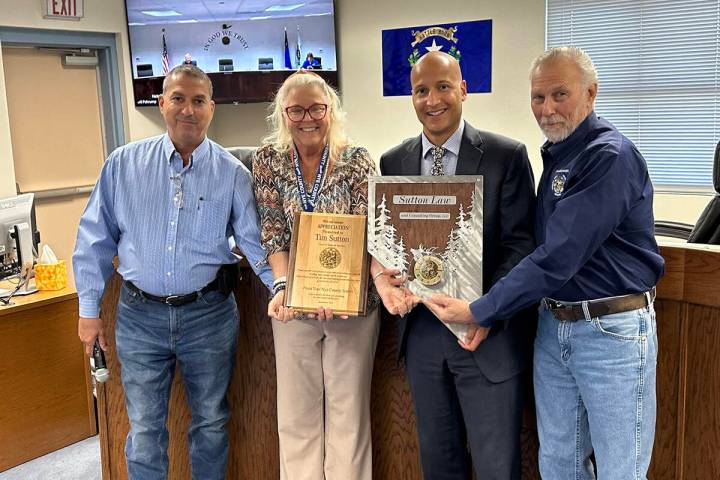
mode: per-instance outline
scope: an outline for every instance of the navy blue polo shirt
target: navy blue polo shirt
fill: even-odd
[[[470,307],[477,324],[490,327],[493,321],[507,318],[546,297],[567,301],[581,301],[647,291],[655,285],[664,271],[664,260],[659,254],[654,236],[653,189],[644,159],[635,146],[610,123],[591,112],[588,116],[566,140],[555,144],[547,142],[541,149],[544,168],[538,191],[536,226],[537,248],[491,288],[488,293],[472,303]]]

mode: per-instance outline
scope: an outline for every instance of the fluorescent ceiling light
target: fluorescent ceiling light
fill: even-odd
[[[259,16],[255,17],[251,17],[250,20],[263,20],[273,18],[270,16]]]
[[[191,19],[187,20],[178,20],[177,23],[198,23],[198,20],[194,19]]]
[[[269,12],[272,11],[280,12],[287,11],[291,11],[301,7],[305,5],[304,3],[298,3],[300,4],[279,5],[275,5],[270,7],[264,10]]]
[[[173,10],[150,10],[148,11],[142,11],[143,14],[155,17],[164,17],[177,16],[181,16],[182,14]]]
[[[324,13],[314,13],[303,15],[307,17],[314,16],[323,16],[332,15],[332,12],[326,12]]]
[[[130,26],[143,26],[146,24],[144,23],[135,22],[131,22],[127,24]]]

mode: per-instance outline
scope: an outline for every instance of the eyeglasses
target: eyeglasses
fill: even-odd
[[[174,206],[178,209],[183,209],[184,199],[182,187],[182,182],[183,178],[179,173],[170,177],[173,183],[175,190],[173,197],[173,202]]]
[[[329,107],[325,104],[313,104],[308,109],[298,105],[286,107],[285,112],[289,119],[294,122],[300,122],[305,119],[306,113],[313,120],[320,120],[324,118]]]

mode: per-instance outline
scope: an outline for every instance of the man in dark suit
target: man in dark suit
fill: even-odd
[[[490,330],[485,341],[474,352],[463,349],[463,344],[422,304],[399,320],[400,356],[404,357],[415,409],[423,472],[426,479],[468,480],[473,464],[479,480],[520,478],[520,432],[523,403],[522,373],[528,365],[532,325],[523,318],[514,317]],[[439,52],[429,52],[417,62],[411,72],[412,100],[424,132],[419,136],[408,140],[381,156],[380,169],[383,175],[482,175],[484,180],[483,257],[483,290],[487,290],[534,248],[533,226],[535,205],[534,181],[525,146],[509,138],[477,130],[462,120],[462,103],[467,95],[459,64],[452,56]]]

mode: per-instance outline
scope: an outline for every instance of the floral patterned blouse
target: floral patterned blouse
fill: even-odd
[[[289,251],[295,213],[303,210],[297,186],[297,177],[292,159],[289,154],[280,154],[270,145],[264,145],[257,150],[254,156],[252,170],[256,199],[261,226],[261,242],[268,255],[283,251]],[[318,193],[314,211],[324,213],[367,215],[368,193],[368,176],[376,174],[375,164],[364,147],[348,146],[341,153],[338,159],[332,162]],[[367,312],[371,311],[379,304],[379,298],[370,279],[369,281]],[[312,191],[312,184],[306,182],[306,191]]]

